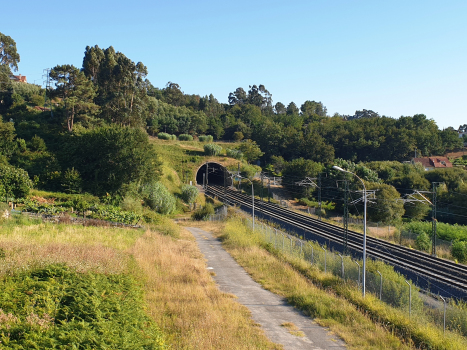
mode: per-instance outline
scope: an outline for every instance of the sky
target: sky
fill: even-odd
[[[3,3],[0,19],[0,32],[15,39],[21,59],[17,74],[25,75],[29,83],[42,84],[44,69],[60,64],[72,64],[81,68],[86,46],[113,47],[134,61],[144,63],[149,70],[148,78],[155,87],[164,88],[168,82],[178,83],[184,93],[204,96],[212,93],[221,103],[227,103],[229,93],[242,86],[247,92],[250,85],[262,83],[272,95],[273,103],[281,102],[286,105],[293,101],[298,107],[307,100],[321,101],[330,114],[354,115],[356,110],[368,109],[393,118],[421,113],[434,120],[440,129],[467,124],[466,100],[467,72],[467,0],[403,0],[380,1],[374,0],[248,0],[227,1],[199,0],[143,1],[100,0],[34,1],[17,0]]]

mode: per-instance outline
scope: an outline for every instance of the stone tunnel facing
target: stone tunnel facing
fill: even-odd
[[[207,181],[208,185],[219,185],[224,186],[224,173],[226,173],[225,182],[227,187],[232,181],[229,176],[225,167],[217,163],[210,162],[202,165],[198,170],[196,174],[196,183],[199,185],[203,185],[207,175]]]

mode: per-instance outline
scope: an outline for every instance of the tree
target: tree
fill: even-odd
[[[299,109],[298,108],[294,102],[290,102],[288,106],[287,105],[286,114],[288,115],[297,114],[299,113]]]
[[[83,132],[65,135],[62,142],[63,148],[58,154],[63,168],[74,169],[81,174],[83,190],[99,195],[118,193],[124,184],[135,182],[143,184],[152,182],[158,179],[160,175],[160,163],[145,131],[138,128],[123,127],[118,125],[111,125],[87,130]]]
[[[274,107],[276,114],[285,114],[286,112],[286,107],[283,103],[279,102],[277,102]]]
[[[315,115],[322,117],[326,117],[327,110],[325,106],[320,102],[311,101],[307,100],[301,105],[300,109],[302,113],[303,114],[308,116]]]
[[[0,115],[0,156],[2,155],[8,158],[12,156],[16,149],[15,137],[16,137],[14,124],[10,122],[4,123]]]
[[[261,108],[262,110],[268,107],[272,107],[272,96],[269,92],[265,87],[264,85],[260,84],[259,87],[255,85],[249,86],[250,90],[248,92],[248,97],[247,99],[248,103],[249,103]]]
[[[9,78],[12,73],[12,70],[17,71],[18,69],[18,64],[20,61],[20,56],[17,52],[16,43],[11,37],[4,34],[0,32],[0,90],[11,83]]]
[[[233,106],[238,104],[240,105],[246,103],[247,103],[247,94],[243,88],[239,87],[234,92],[229,94],[228,99],[230,105]]]
[[[116,52],[112,46],[104,50],[100,49],[97,45],[92,48],[87,46],[83,63],[83,72],[98,88],[96,97],[94,102],[101,107],[100,117],[110,122],[130,126],[145,126],[149,116],[147,107],[149,102],[147,91],[151,86],[149,82],[145,79],[147,75],[147,67],[141,62],[135,63],[120,52]]]
[[[93,101],[96,95],[96,88],[90,80],[86,78],[85,74],[72,65],[58,65],[51,70],[50,75],[51,79],[56,83],[56,89],[52,91],[52,96],[57,96],[61,97],[61,103],[66,114],[67,124],[67,128],[71,133],[75,119],[78,115],[81,120],[86,120],[91,118],[98,113],[99,108]]]
[[[184,97],[185,97],[178,84],[174,83],[173,83],[169,81],[166,86],[167,87],[163,90],[163,94],[166,102],[175,106],[179,106],[183,105],[184,101]]]
[[[244,155],[244,157],[249,161],[247,162],[252,162],[258,159],[265,154],[262,152],[260,148],[256,143],[256,142],[249,139],[241,143],[241,144],[238,148]]]
[[[370,221],[387,223],[397,221],[399,221],[404,213],[404,206],[402,201],[400,201],[400,194],[394,187],[386,184],[376,183],[368,183],[366,186],[368,190],[376,190],[375,194],[376,198],[375,203],[368,203],[368,217]]]

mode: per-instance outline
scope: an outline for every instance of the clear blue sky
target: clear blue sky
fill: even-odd
[[[385,1],[367,0],[249,1],[239,0],[231,2],[207,0],[195,1],[141,1],[100,0],[36,1],[17,0],[2,3],[0,21],[0,31],[14,39],[21,57],[18,73],[26,75],[29,83],[42,83],[43,69],[66,63],[81,67],[85,46],[97,45],[104,49],[111,45],[135,62],[142,61],[149,69],[148,77],[154,86],[161,88],[171,81],[179,84],[186,94],[213,95],[221,102],[227,102],[228,94],[239,86],[247,90],[250,84],[263,84],[272,94],[273,101],[287,104],[293,100],[299,107],[305,100],[321,101],[328,109],[328,113],[353,114],[356,110],[369,109],[394,118],[422,113],[435,120],[440,128],[467,123],[466,101],[467,73],[467,1],[397,0]]]

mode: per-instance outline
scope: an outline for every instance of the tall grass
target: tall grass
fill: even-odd
[[[261,329],[252,321],[248,310],[236,302],[233,296],[219,291],[208,272],[205,261],[191,235],[183,230],[179,241],[167,236],[162,236],[149,231],[137,241],[131,252],[146,276],[146,285],[148,308],[149,313],[161,327],[168,338],[174,349],[198,349],[202,350],[217,349],[279,349],[282,348],[270,342],[264,335]]]
[[[230,219],[219,234],[228,250],[249,273],[266,288],[285,297],[294,305],[309,315],[317,318],[319,323],[329,327],[345,340],[350,347],[363,348],[398,349],[409,345],[425,349],[467,349],[467,340],[455,332],[448,331],[444,335],[442,330],[423,319],[412,317],[379,301],[376,297],[370,294],[363,299],[359,290],[343,283],[341,279],[330,274],[325,274],[302,259],[286,256],[269,244],[265,243],[259,233],[254,233],[245,227],[239,219]]]
[[[157,215],[147,231],[112,228],[72,226],[43,223],[38,220],[30,220],[27,216],[20,215],[0,223],[0,286],[4,276],[49,269],[52,264],[64,264],[79,274],[97,274],[125,282],[128,277],[137,280],[139,285],[143,288],[147,315],[154,320],[164,334],[166,341],[174,349],[280,349],[281,347],[270,342],[252,319],[247,309],[236,302],[233,296],[219,291],[206,268],[205,261],[191,235],[165,217]],[[86,296],[75,294],[81,298],[92,297],[94,310],[98,314],[101,310],[99,305],[110,300],[107,293],[116,292],[110,296],[122,299],[115,303],[115,310],[133,311],[124,308],[120,303],[124,303],[129,292],[107,286],[102,290],[90,284],[92,292],[88,291]],[[50,288],[47,300],[60,300],[60,289],[56,292]],[[50,320],[42,313],[32,320],[47,325]],[[14,320],[15,315],[0,312],[0,324],[4,319]],[[122,332],[121,326],[111,326],[113,332]],[[127,349],[134,349],[130,342]],[[17,292],[24,295],[23,288]],[[126,348],[117,346],[107,348]],[[139,320],[145,321],[142,315]]]

